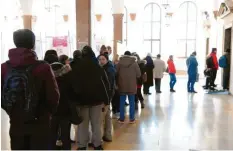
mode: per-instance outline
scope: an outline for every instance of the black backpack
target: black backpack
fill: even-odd
[[[4,84],[2,90],[1,101],[2,107],[7,113],[11,118],[12,112],[16,109],[21,112],[20,113],[16,113],[22,115],[24,122],[26,122],[33,121],[37,119],[37,112],[39,99],[39,95],[36,89],[34,76],[32,74],[32,69],[41,64],[45,62],[38,62],[32,65],[17,68],[13,68],[10,64],[9,62],[6,62],[8,69],[8,71],[5,79],[4,80]]]

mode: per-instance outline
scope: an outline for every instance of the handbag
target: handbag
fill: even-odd
[[[196,82],[199,82],[199,73],[197,73],[196,76]]]
[[[71,103],[70,106],[71,113],[70,120],[71,124],[76,125],[78,125],[82,123],[83,119],[83,118],[80,114],[80,107],[76,106],[78,105],[74,103]]]

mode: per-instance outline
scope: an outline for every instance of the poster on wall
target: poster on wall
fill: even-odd
[[[68,37],[66,36],[60,36],[58,37],[53,37],[53,47],[57,52],[58,56],[62,55],[64,54],[69,56],[68,40]]]

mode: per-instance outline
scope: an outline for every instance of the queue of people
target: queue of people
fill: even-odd
[[[10,127],[11,149],[16,150],[41,150],[46,149],[57,150],[57,141],[61,139],[63,150],[71,150],[71,145],[70,134],[71,124],[78,125],[77,140],[78,150],[86,150],[90,141],[95,150],[103,150],[102,141],[108,142],[112,142],[112,122],[111,111],[114,115],[120,113],[118,121],[122,124],[126,122],[125,113],[126,98],[128,98],[129,104],[129,123],[132,124],[136,123],[135,112],[140,101],[141,108],[145,107],[144,98],[141,91],[142,87],[145,95],[150,95],[150,87],[155,83],[156,93],[162,93],[161,88],[161,81],[165,72],[168,72],[170,79],[170,92],[175,93],[174,89],[176,82],[176,69],[172,54],[167,61],[167,69],[165,63],[162,59],[159,53],[154,61],[149,53],[145,59],[141,59],[137,53],[133,53],[126,51],[123,56],[113,62],[110,59],[112,51],[111,47],[102,46],[98,58],[95,54],[90,46],[86,46],[81,50],[74,51],[72,61],[68,56],[64,55],[59,56],[55,50],[47,50],[43,61],[38,60],[36,54],[33,50],[35,46],[35,36],[33,32],[26,29],[15,31],[13,37],[16,48],[9,50],[9,61],[1,65],[2,97],[2,107],[10,117]],[[193,52],[186,62],[189,77],[187,87],[188,92],[195,93],[194,86],[197,78],[198,70],[197,71],[198,63],[196,57],[196,52]],[[216,62],[216,50],[213,50],[211,56],[213,64],[207,63],[208,68],[212,68],[211,77],[207,78],[207,87],[213,86],[218,66],[218,62]],[[91,137],[89,134],[89,126],[91,133]]]

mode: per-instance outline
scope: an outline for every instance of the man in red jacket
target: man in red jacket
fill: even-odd
[[[211,53],[207,58],[206,62],[207,68],[208,69],[210,70],[210,77],[207,77],[206,80],[206,86],[203,88],[208,89],[215,89],[213,88],[217,86],[214,84],[216,79],[217,73],[217,71],[219,67],[218,60],[216,54],[217,54],[217,50],[216,48],[212,48],[212,52]]]
[[[174,89],[174,87],[176,83],[176,77],[175,73],[176,75],[176,70],[173,59],[173,55],[170,55],[168,61],[167,60],[168,68],[168,72],[170,76],[170,92],[176,92]]]
[[[33,68],[32,67],[31,74],[34,80],[33,85],[35,86],[36,94],[38,94],[38,103],[36,107],[37,116],[32,121],[28,122],[23,121],[25,117],[21,109],[20,104],[23,104],[20,102],[16,102],[10,113],[8,113],[10,117],[10,127],[11,149],[14,150],[49,150],[49,142],[50,124],[51,116],[56,110],[59,100],[60,95],[56,81],[53,73],[51,68],[48,64],[44,63],[39,63],[36,54],[33,50],[35,43],[35,36],[33,32],[26,29],[22,29],[14,32],[13,37],[16,48],[10,49],[8,54],[9,58],[8,64],[6,63],[1,64],[1,84],[2,92],[3,94],[3,89],[6,85],[5,80],[9,75],[10,71],[10,67],[14,69],[19,68],[23,68],[30,65],[39,64]],[[26,102],[31,102],[27,101],[25,97]]]

